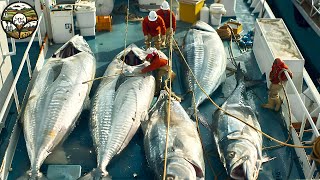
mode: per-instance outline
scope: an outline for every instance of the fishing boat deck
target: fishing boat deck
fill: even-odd
[[[79,119],[76,127],[62,145],[58,146],[54,152],[49,156],[41,167],[41,171],[46,173],[48,165],[53,164],[60,164],[81,165],[83,174],[96,167],[96,156],[89,130],[89,110],[84,110]],[[136,174],[135,179],[154,179],[155,176],[147,163],[144,153],[142,131],[138,130],[137,134],[133,138],[129,144],[122,153],[113,158],[107,169],[113,179],[134,179],[133,175]],[[97,66],[96,77],[102,76],[107,66],[117,54],[124,49],[125,25],[124,15],[113,15],[113,28],[112,32],[97,32],[95,38],[86,38],[96,58]],[[304,177],[294,149],[287,147],[282,147],[263,151],[263,154],[269,157],[276,157],[272,161],[264,163],[259,175],[259,179],[299,179]],[[267,102],[267,87],[265,83],[247,89],[249,103],[252,108],[256,110],[262,130],[266,133],[282,141],[287,141],[288,134],[283,117],[278,113],[260,107],[261,104]],[[212,132],[200,126],[203,143],[207,156],[205,156],[206,168],[206,179],[214,179],[215,175],[220,179],[227,179],[227,175],[219,158],[212,136]],[[22,175],[28,170],[30,165],[23,134],[21,133],[9,175],[8,179],[12,180],[16,179]],[[248,77],[257,77],[258,80],[262,76],[251,48],[246,53],[241,53],[235,43],[232,43],[233,52],[237,62],[240,62],[242,69],[246,72]],[[236,11],[237,15],[237,20],[243,24],[245,34],[254,27],[255,18],[252,14],[247,4],[243,1],[237,1]],[[232,91],[235,85],[235,80],[233,74],[227,77],[226,82],[211,95],[214,101],[221,105]],[[128,29],[127,45],[134,43],[140,47],[144,46],[143,36],[140,22],[129,22]],[[184,94],[180,80],[182,73],[180,69],[180,60],[175,52],[173,55],[173,70],[179,75],[173,83],[173,91],[177,94]],[[185,23],[178,21],[175,38],[181,46],[185,34],[191,24]],[[211,124],[212,118],[212,114],[217,108],[208,101],[205,101],[199,108]],[[53,52],[61,46],[61,44],[56,44],[49,47],[47,58],[51,56]],[[263,140],[263,147],[269,147],[277,144],[264,137]],[[148,14],[138,12],[138,7],[130,7],[130,11],[142,16],[146,16]],[[97,89],[99,81],[95,81],[90,94],[91,98]],[[127,1],[115,1],[115,8],[116,8]],[[229,41],[224,41],[226,53],[228,51]],[[182,102],[183,106],[188,107],[187,100]],[[15,108],[11,108],[12,115],[17,113],[13,112]],[[235,69],[229,62],[228,67]],[[19,60],[19,57],[12,57],[15,59]],[[163,51],[168,55],[168,50]],[[205,3],[212,3],[212,0]],[[24,45],[18,44],[19,47]]]

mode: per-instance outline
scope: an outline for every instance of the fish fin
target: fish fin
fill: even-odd
[[[263,156],[261,162],[262,160],[262,163],[268,162],[272,160],[276,159],[276,157],[272,157],[272,158],[267,156]]]
[[[252,88],[251,89],[257,86],[264,85],[266,84],[266,81],[264,80],[248,80],[245,82],[245,87],[248,89]]]
[[[211,128],[208,122],[206,117],[202,114],[201,114],[199,110],[195,110],[198,112],[196,112],[198,117],[199,122],[206,128],[210,131],[211,131]],[[196,120],[196,115],[195,117],[194,109],[191,107],[189,107],[186,112],[187,112],[188,115],[194,120]]]
[[[265,77],[262,76],[260,79],[254,79],[250,78],[247,76],[246,76],[245,72],[243,72],[240,66],[240,63],[238,63],[237,68],[235,75],[235,76],[237,83],[238,86],[238,83],[242,81],[245,82],[245,87],[248,88],[252,88],[256,86],[263,85],[267,82],[266,81]]]
[[[22,177],[21,175],[18,179],[17,177],[17,180],[27,180],[31,179],[36,180],[48,180],[48,178],[41,173],[39,173],[36,177],[34,176],[30,176],[30,172],[29,174],[30,171],[26,172]]]
[[[201,124],[210,131],[211,131],[211,127],[208,122],[207,118],[202,114],[199,112],[198,113],[198,118]]]
[[[90,172],[83,176],[77,179],[80,180],[110,180],[112,179],[111,176],[109,176],[108,172],[105,172],[105,175],[103,175],[103,171],[101,169],[97,168],[94,169]]]
[[[141,119],[140,117],[141,121],[142,122],[150,120],[149,119],[149,117],[148,110],[145,111],[141,113]]]
[[[83,109],[86,110],[90,110],[91,106],[91,102],[89,96],[86,96],[83,106]]]
[[[240,63],[238,63],[237,68],[235,75],[236,80],[237,82],[237,86],[240,81],[244,81],[244,78],[245,76],[240,66]]]

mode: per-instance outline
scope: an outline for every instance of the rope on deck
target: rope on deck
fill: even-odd
[[[286,101],[289,115],[289,124],[290,124],[288,132],[288,137],[286,141],[283,143],[288,143],[291,137],[292,123],[292,116],[291,109],[288,96],[285,88],[283,82],[280,77],[280,73],[279,72],[279,77],[282,88],[283,89]],[[282,147],[284,146],[283,144],[279,144],[279,145],[272,146],[263,148],[263,150],[275,149],[276,148]]]
[[[226,114],[238,120],[255,130],[263,135],[269,139],[278,143],[284,146],[286,146],[296,148],[313,148],[313,146],[302,146],[291,144],[286,143],[279,140],[265,133],[259,129],[241,119],[236,116],[232,114],[231,114],[223,109],[212,100],[212,99],[205,91],[199,83],[187,62],[176,41],[174,40],[175,43],[178,48],[180,54],[187,66],[196,83],[203,93],[206,95],[210,102],[220,110]]]
[[[122,62],[123,60],[122,64],[121,73],[122,75],[125,61],[127,41],[128,28],[129,18],[129,11],[130,1],[128,0],[127,3],[126,19],[126,26],[125,31],[124,44],[124,48],[122,58],[123,56]]]
[[[205,157],[214,176],[214,179],[217,180],[219,176],[221,174],[220,172],[217,176],[212,165],[209,157],[206,151],[205,150],[203,143],[203,141],[200,131],[199,120],[196,107],[195,95],[193,91],[192,90],[192,95],[193,103],[194,111],[196,122],[197,132],[198,132],[201,144]]]
[[[166,141],[164,159],[164,164],[163,175],[162,179],[165,180],[166,178],[167,159],[168,149],[169,133],[170,127],[171,113],[170,111],[171,107],[171,103],[172,85],[172,78],[171,80],[172,72],[172,51],[173,51],[172,47],[173,31],[170,36],[169,43],[169,52],[168,67],[169,65],[168,76],[166,82],[166,87],[169,80],[169,90],[168,94],[169,94],[167,109],[167,122],[166,137]],[[172,28],[172,12],[170,12],[170,31]],[[172,7],[172,0],[170,0],[170,7]]]
[[[124,48],[122,57],[120,57],[120,59],[122,61],[121,72],[120,74],[116,74],[112,75],[104,76],[96,78],[86,81],[82,82],[82,84],[83,84],[97,80],[98,80],[111,77],[117,76],[123,74],[125,60],[127,45],[128,26],[129,20],[128,21],[129,13],[129,8],[130,4],[129,0],[127,2],[128,6],[127,4],[126,15],[126,26],[125,31],[124,44]],[[133,75],[126,75],[126,77],[136,77]],[[122,58],[123,56],[123,59],[121,59]]]

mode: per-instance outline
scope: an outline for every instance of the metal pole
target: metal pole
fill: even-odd
[[[27,47],[24,55],[22,59],[21,63],[19,67],[16,75],[14,79],[11,87],[1,110],[0,115],[0,124],[4,124],[4,117],[8,106],[12,96],[16,88],[16,85],[19,78],[24,65],[28,55],[28,53],[30,49],[36,33],[34,33],[31,38],[29,43]],[[37,29],[39,28],[42,17],[42,14],[41,14],[38,22]]]

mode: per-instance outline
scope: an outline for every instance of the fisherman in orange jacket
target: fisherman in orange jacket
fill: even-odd
[[[269,92],[268,103],[262,105],[263,108],[274,109],[275,111],[279,111],[282,101],[279,95],[279,93],[282,87],[281,83],[285,83],[287,80],[287,78],[284,72],[285,71],[287,71],[292,79],[292,73],[289,69],[287,65],[279,58],[276,58],[273,63],[272,68],[272,69],[269,75],[269,79],[271,82],[271,84],[269,88]]]
[[[164,21],[166,29],[166,37],[164,41],[162,41],[162,45],[163,47],[167,45],[168,45],[169,39],[175,32],[176,30],[176,20],[174,12],[173,13],[170,9],[169,3],[166,1],[164,1],[160,7],[160,9],[156,12]],[[172,17],[172,29],[170,29],[170,13]]]
[[[156,80],[156,85],[155,94],[157,95],[160,93],[162,81],[162,76],[166,75],[168,72],[170,68],[168,65],[168,60],[165,58],[160,56],[156,48],[148,48],[146,52],[149,54],[146,56],[146,60],[149,61],[150,61],[150,65],[146,67],[141,70],[141,73],[145,73],[153,71],[157,71],[155,78]],[[176,75],[172,70],[171,72],[171,79],[172,81],[175,77]]]
[[[149,15],[146,17],[144,19],[142,23],[142,28],[143,30],[146,47],[146,49],[150,47],[151,45],[151,41],[154,40],[155,47],[159,50],[161,45],[162,41],[165,41],[165,37],[166,31],[165,24],[162,18],[158,16],[156,12],[154,11],[150,11]]]

